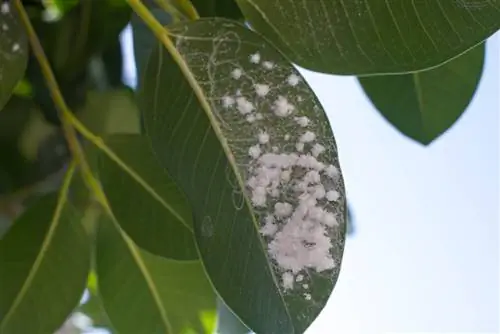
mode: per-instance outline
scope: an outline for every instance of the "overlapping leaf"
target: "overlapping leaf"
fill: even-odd
[[[0,2],[0,111],[9,99],[17,83],[22,79],[27,65],[28,55],[28,43],[24,28],[14,7],[4,2]]]
[[[120,225],[138,246],[154,254],[170,258],[185,260],[198,258],[192,231],[191,213],[183,195],[162,168],[156,159],[146,138],[133,134],[114,134],[105,138],[106,143],[117,156],[126,164],[128,171],[101,152],[98,157],[98,170],[103,189],[107,197],[115,217]]]
[[[40,334],[52,333],[59,327],[78,304],[85,287],[90,264],[90,241],[80,221],[80,216],[70,204],[66,202],[67,194],[65,190],[66,184],[60,197],[54,194],[42,198],[31,206],[14,224],[0,241],[0,333],[5,334],[27,333]]]
[[[485,45],[481,44],[468,52],[437,68],[425,71],[410,74],[366,77],[358,78],[365,92],[382,115],[401,132],[411,138],[423,144],[428,144],[439,136],[453,125],[465,110],[474,95],[483,71],[485,52]]]
[[[182,333],[211,334],[215,328],[216,320],[216,297],[199,261],[174,261],[155,256],[139,249],[113,221],[107,219],[100,222],[97,237],[96,267],[98,279],[98,289],[106,312],[113,325],[119,333],[124,334],[150,333],[155,334],[175,334]]]
[[[345,229],[345,202],[343,182],[339,172],[335,141],[325,114],[312,91],[292,65],[261,37],[238,23],[222,19],[202,19],[194,22],[173,25],[169,27],[179,54],[175,59],[160,45],[154,50],[144,73],[140,91],[140,108],[144,116],[146,132],[160,161],[185,193],[193,209],[195,237],[206,269],[212,282],[222,298],[250,329],[258,333],[302,333],[320,312],[327,300],[338,276],[343,248]],[[270,248],[281,242],[293,244],[292,249],[300,249],[289,261],[301,263],[300,257],[311,250],[319,250],[319,244],[294,244],[296,239],[291,235],[282,239],[277,235],[286,236],[285,220],[279,223],[280,234],[265,238],[260,232],[267,215],[273,215],[273,208],[278,201],[289,201],[297,206],[297,192],[285,187],[277,197],[266,197],[267,204],[260,208],[255,207],[249,184],[259,162],[250,156],[273,152],[308,160],[312,169],[336,171],[335,179],[320,176],[324,186],[338,195],[333,203],[319,202],[329,214],[335,213],[339,224],[323,229],[321,224],[314,225],[328,247],[300,265],[300,269],[292,275],[287,266],[270,255]],[[299,183],[304,169],[297,168],[291,184]],[[314,260],[324,260],[329,263],[323,268],[313,267]],[[301,282],[294,285],[294,278]],[[301,140],[307,141],[302,148]]]
[[[395,0],[328,0],[306,1],[284,0],[237,0],[246,18],[254,29],[263,34],[279,47],[286,55],[299,65],[314,71],[343,74],[395,73],[419,70],[438,65],[475,46],[500,29],[500,1],[456,0],[421,0],[417,1]]]

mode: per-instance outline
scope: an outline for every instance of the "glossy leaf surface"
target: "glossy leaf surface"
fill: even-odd
[[[287,56],[299,65],[308,69],[325,73],[350,74],[396,73],[414,71],[436,66],[470,49],[490,36],[500,28],[500,1],[466,0],[418,0],[414,1],[400,0],[328,0],[306,1],[284,0],[236,0],[251,26],[275,43]]]
[[[343,181],[339,171],[335,141],[327,118],[314,94],[294,67],[260,36],[236,22],[222,19],[203,19],[193,22],[173,25],[169,27],[179,54],[177,60],[184,69],[184,73],[166,50],[161,45],[153,51],[143,76],[139,97],[147,134],[160,161],[186,195],[193,209],[195,238],[208,274],[222,298],[250,329],[258,333],[302,333],[320,312],[327,300],[338,276],[345,236],[345,201]],[[278,233],[262,233],[267,216],[273,216],[276,205],[300,211],[308,194],[300,197],[305,174],[317,176],[317,184],[336,195],[332,203],[320,198],[312,210],[330,217],[329,225],[318,222],[296,226],[297,220],[289,225],[284,217],[266,227],[279,229]],[[288,178],[284,175],[282,184],[277,178],[269,196],[263,188],[257,189],[256,178],[264,178],[269,161],[259,160],[261,154],[267,158],[290,161]],[[277,173],[282,173],[281,165],[270,168]],[[308,225],[312,230],[298,232]],[[319,239],[305,241],[313,235]],[[298,228],[297,235],[291,231]]]
[[[428,144],[445,132],[454,124],[466,109],[476,90],[482,75],[485,55],[485,46],[482,44],[467,53],[437,68],[425,71],[410,74],[366,77],[359,78],[359,82],[374,105],[389,122],[405,135],[423,144]]]

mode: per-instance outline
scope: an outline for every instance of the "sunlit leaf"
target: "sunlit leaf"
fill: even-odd
[[[453,125],[465,110],[473,97],[479,83],[483,69],[485,54],[485,46],[482,44],[467,53],[437,68],[425,71],[409,74],[366,77],[359,78],[362,87],[375,106],[387,120],[405,135],[423,144],[428,144],[445,132]]]
[[[220,19],[203,19],[192,22],[173,25],[169,28],[179,53],[177,60],[184,68],[184,73],[163,46],[157,47],[151,54],[139,92],[140,108],[143,114],[147,134],[160,161],[186,195],[193,209],[195,238],[210,279],[225,302],[249,328],[258,333],[302,333],[322,310],[333,288],[339,273],[345,234],[345,192],[338,161],[335,141],[327,118],[315,95],[295,68],[261,37],[237,22]],[[275,224],[269,221],[274,214],[286,216],[294,211],[293,219],[277,218]]]
[[[14,223],[0,242],[0,333],[11,334],[23,333],[38,334],[53,333],[65,320],[78,304],[85,287],[90,264],[90,241],[80,221],[81,217],[67,201],[66,183],[60,196],[53,194],[42,198],[30,206],[28,210]]]
[[[192,231],[191,213],[183,195],[157,161],[146,138],[138,135],[116,134],[105,138],[106,143],[117,156],[126,164],[130,171],[126,171],[103,153],[98,156],[98,169],[101,182],[105,193],[110,203],[113,213],[120,225],[138,246],[154,254],[170,258],[185,260],[198,258]]]
[[[12,94],[15,87],[22,78],[26,69],[28,57],[28,43],[24,28],[14,7],[4,2],[0,2],[0,112]]]
[[[99,226],[97,238],[97,248],[96,265],[98,281],[98,289],[106,312],[118,332],[122,334],[152,333],[171,334],[185,333],[190,334],[211,334],[215,328],[216,320],[216,298],[199,261],[174,261],[158,257],[137,248],[116,223],[110,220],[102,220]]]
[[[286,55],[300,66],[319,72],[345,74],[394,73],[413,71],[436,66],[466,51],[486,39],[500,28],[500,2],[484,0],[420,0],[416,1],[400,0],[326,0],[308,1],[282,0],[236,0],[251,26],[275,43]]]

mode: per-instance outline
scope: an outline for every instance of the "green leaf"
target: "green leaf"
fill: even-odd
[[[237,22],[223,19],[202,19],[197,21],[172,25],[169,32],[180,53],[173,58],[161,45],[152,52],[139,90],[139,105],[144,117],[145,129],[159,160],[186,195],[193,209],[195,238],[209,277],[223,300],[252,331],[259,333],[302,333],[317,316],[327,301],[339,273],[345,234],[345,192],[338,161],[335,141],[327,118],[315,95],[296,69],[261,37]],[[276,224],[263,223],[273,217],[275,204],[280,213],[287,216],[289,209],[298,210],[293,219],[276,219]],[[318,215],[306,221],[299,219],[307,210]],[[330,192],[328,197],[337,201],[328,202],[320,194],[323,188]],[[307,190],[315,193],[320,200],[316,201],[309,194],[301,194]],[[279,166],[271,168],[272,160]],[[319,154],[317,160],[310,152]],[[300,140],[307,141],[302,148]],[[293,285],[294,278],[301,282]],[[260,152],[264,158],[256,158]],[[310,180],[310,188],[304,184]]]
[[[89,298],[83,305],[79,306],[78,311],[83,313],[87,316],[92,319],[92,327],[100,327],[109,328],[111,327],[111,323],[106,313],[102,304],[101,298],[94,292],[89,292]]]
[[[353,74],[396,73],[415,71],[437,66],[477,45],[497,31],[500,27],[500,3],[496,1],[456,0],[420,0],[416,1],[398,0],[331,0],[327,1],[263,0],[236,0],[251,26],[268,38],[294,62],[301,66],[314,71],[349,75]]]
[[[389,122],[405,135],[425,145],[429,144],[453,125],[465,110],[473,97],[482,74],[485,55],[485,45],[481,44],[463,55],[439,67],[430,70],[409,74],[366,77],[359,78],[360,83],[374,105]]]
[[[15,334],[22,333],[39,334],[54,333],[78,304],[86,285],[90,264],[90,241],[80,221],[80,215],[67,201],[67,178],[59,197],[55,194],[46,196],[34,203],[13,225],[0,242],[0,313],[0,334]]]
[[[98,280],[98,289],[105,309],[113,325],[119,333],[124,334],[150,333],[155,334],[176,334],[180,333],[195,334],[212,333],[215,327],[216,319],[215,303],[216,297],[199,261],[174,261],[155,256],[139,249],[135,245],[118,226],[116,222],[107,219],[100,222],[97,237],[96,267]]]
[[[28,57],[28,47],[27,36],[17,13],[12,6],[7,3],[2,2],[0,5],[0,112],[12,94],[17,83],[22,79],[27,65]]]
[[[193,239],[191,213],[183,195],[157,161],[146,138],[132,134],[116,134],[106,137],[105,141],[108,146],[126,165],[127,171],[103,153],[99,154],[98,161],[98,170],[103,189],[107,197],[115,217],[120,225],[138,246],[154,254],[169,258],[181,260],[190,260],[199,258]]]
[[[237,4],[235,0],[191,0],[191,2],[194,6],[201,17],[219,17],[238,20],[243,19],[243,15]]]
[[[217,300],[218,320],[217,334],[249,334],[250,331],[232,311],[226,306],[222,300],[218,299]]]
[[[104,135],[112,133],[140,133],[140,118],[137,106],[134,100],[134,94],[128,90],[122,89],[115,89],[102,92],[93,91],[89,92],[85,107],[77,112],[78,118],[94,133],[98,135]]]

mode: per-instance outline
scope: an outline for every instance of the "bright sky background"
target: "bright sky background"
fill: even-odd
[[[476,95],[466,112],[448,132],[427,148],[403,136],[381,117],[365,96],[355,78],[325,75],[303,71],[304,76],[318,96],[328,115],[335,134],[349,199],[354,210],[356,234],[347,240],[341,275],[329,302],[322,313],[306,334],[416,332],[448,332],[495,333],[499,332],[499,172],[499,124],[500,102],[499,33],[487,45],[487,57],[485,71]],[[130,29],[123,34],[124,46],[127,51],[126,74],[131,83],[136,81]]]

